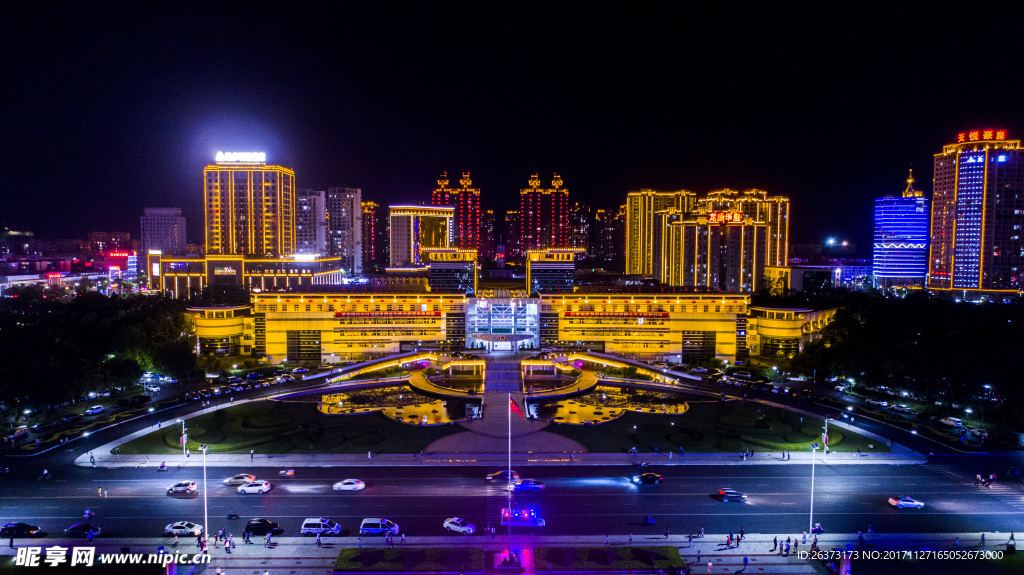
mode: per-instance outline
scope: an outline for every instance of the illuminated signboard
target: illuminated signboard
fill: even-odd
[[[226,267],[214,267],[214,275],[235,275],[237,270],[233,267],[228,266]]]
[[[261,152],[218,152],[216,156],[216,162],[234,162],[257,163],[265,163],[266,154]]]
[[[744,214],[731,212],[708,212],[708,219],[709,223],[742,223]]]
[[[957,143],[963,143],[977,141],[1002,141],[1006,139],[1006,130],[998,129],[987,129],[983,130],[972,130],[965,132],[960,132],[957,136]]]

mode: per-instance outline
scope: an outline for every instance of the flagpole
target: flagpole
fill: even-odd
[[[511,530],[514,517],[512,506],[512,481],[511,458],[511,425],[512,401],[511,392],[509,392],[508,415],[508,483],[507,487],[509,516],[508,533],[508,556],[511,560],[512,542],[512,532]]]

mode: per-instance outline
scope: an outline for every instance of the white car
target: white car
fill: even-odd
[[[197,536],[203,534],[203,526],[189,521],[181,521],[167,525],[164,529],[164,536],[170,536],[174,535],[181,536]]]
[[[909,497],[903,497],[899,499],[893,498],[888,498],[889,505],[899,508],[910,507],[919,509],[924,507],[924,503]]]
[[[269,481],[263,480],[257,480],[244,485],[243,485],[238,488],[238,492],[244,494],[253,493],[262,494],[270,491],[272,487]]]
[[[95,415],[102,413],[105,409],[101,406],[97,405],[93,406],[85,411],[84,414],[88,416]]]
[[[333,484],[333,490],[340,491],[357,491],[365,488],[365,484],[362,480],[354,479],[346,479]]]
[[[150,384],[145,386],[145,389],[150,392],[160,392],[161,390],[160,386]]]
[[[443,523],[443,527],[449,531],[460,533],[467,535],[472,535],[475,531],[475,526],[464,519],[456,517],[446,519]]]
[[[171,486],[167,490],[167,494],[180,493],[190,493],[196,491],[197,485],[195,481],[188,480],[184,481],[181,481]]]
[[[239,474],[232,477],[226,479],[222,482],[227,485],[243,485],[251,483],[256,481],[256,476],[249,474]]]

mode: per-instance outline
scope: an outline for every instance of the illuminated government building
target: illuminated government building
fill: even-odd
[[[146,255],[150,288],[160,290],[176,298],[191,297],[209,286],[241,286],[249,290],[268,291],[333,284],[341,282],[340,259],[296,254],[296,204],[295,173],[288,168],[266,164],[264,153],[228,153],[220,152],[215,164],[204,167],[205,256],[197,258],[167,257],[158,250],[150,250]]]
[[[1024,242],[1021,235],[1024,222],[1024,155],[1021,148],[1021,140],[1008,140],[1006,130],[984,129],[958,133],[955,143],[944,145],[941,153],[935,154],[931,224],[931,235],[927,287],[936,290],[1014,294],[1021,292],[1021,275],[1024,270]]]

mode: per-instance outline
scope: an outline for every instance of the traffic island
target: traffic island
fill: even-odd
[[[352,573],[383,572],[482,572],[484,564],[484,549],[472,547],[430,548],[399,547],[392,548],[350,548],[342,549],[334,564],[333,574]]]
[[[659,569],[668,570],[684,568],[687,562],[680,557],[678,547],[672,546],[641,546],[607,547],[534,547],[534,559],[535,571],[539,573],[573,571],[589,572],[596,571],[650,571]]]

